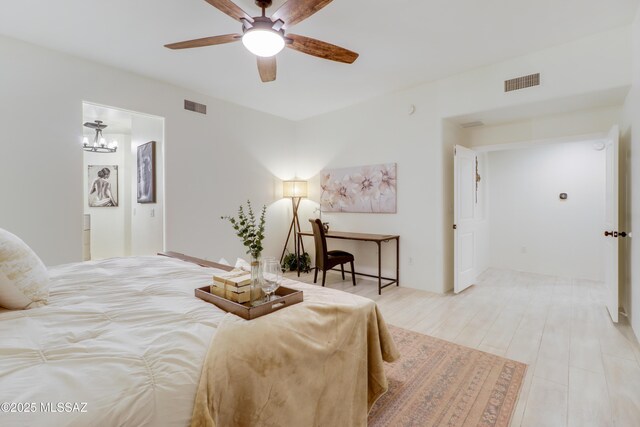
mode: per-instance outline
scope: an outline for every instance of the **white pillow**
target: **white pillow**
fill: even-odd
[[[25,309],[38,307],[46,304],[49,293],[49,279],[47,269],[37,255],[19,238],[6,230],[0,229],[0,306],[10,309]]]
[[[8,279],[4,272],[0,270],[0,307],[6,308],[12,310],[24,309],[33,302],[23,294],[16,286],[13,282]]]

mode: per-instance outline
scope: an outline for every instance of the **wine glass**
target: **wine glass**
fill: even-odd
[[[277,260],[273,259],[265,260],[263,267],[263,279],[261,285],[262,290],[265,292],[266,296],[265,302],[269,301],[272,294],[279,288],[282,278],[282,270],[280,264]]]

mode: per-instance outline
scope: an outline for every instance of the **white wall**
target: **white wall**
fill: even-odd
[[[127,201],[128,192],[126,186],[129,181],[130,172],[125,165],[125,155],[130,145],[130,136],[122,134],[113,134],[103,133],[108,142],[115,140],[119,143],[119,149],[114,153],[104,153],[84,152],[84,160],[82,169],[78,172],[83,176],[84,213],[91,215],[91,253],[92,259],[102,259],[126,255],[126,242],[129,235],[125,229],[125,223],[130,211]],[[88,207],[88,190],[95,177],[88,178],[88,165],[118,165],[118,207]],[[92,136],[88,138],[92,142]]]
[[[440,292],[452,289],[452,284],[448,270],[451,263],[451,238],[452,220],[448,179],[453,179],[452,162],[443,160],[449,158],[450,137],[445,137],[445,119],[480,112],[566,98],[579,94],[592,93],[627,87],[631,80],[631,64],[629,50],[631,41],[629,28],[622,28],[451,77],[443,80],[371,100],[362,104],[300,122],[297,127],[299,175],[314,176],[323,168],[392,162],[398,162],[398,213],[394,215],[340,214],[325,215],[334,229],[367,232],[401,234],[401,283],[405,286]],[[503,79],[541,71],[543,83],[540,87],[509,94],[503,93]],[[356,248],[359,267],[373,269],[375,265],[375,252],[361,245]],[[301,218],[303,223],[311,215],[311,203]],[[416,113],[408,116],[408,106],[416,105]],[[317,186],[317,178],[310,185]]]
[[[604,151],[595,151],[591,142],[553,144],[523,149],[488,152],[490,174],[489,187],[489,209],[491,266],[543,274],[598,280],[604,280],[604,240],[602,236],[604,220],[605,186],[605,164]],[[559,193],[568,193],[568,200],[559,199]]]
[[[171,85],[5,37],[0,37],[0,191],[1,196],[0,226],[21,236],[49,265],[82,260],[82,226],[84,184],[78,175],[83,168],[82,131],[82,101],[165,117],[167,248],[213,259],[223,256],[231,259],[244,253],[241,244],[228,225],[219,220],[220,215],[234,213],[238,204],[249,198],[258,204],[275,202],[275,176],[284,177],[294,173],[290,154],[295,132],[292,122],[193,93]],[[268,253],[276,253],[286,235],[285,204],[278,202],[270,208],[266,247]],[[184,98],[206,103],[209,115],[204,116],[183,110]]]
[[[329,222],[332,229],[337,230],[386,234],[399,234],[401,238],[401,285],[441,290],[442,279],[434,274],[438,271],[442,272],[440,254],[442,242],[438,236],[442,226],[443,220],[439,212],[443,205],[439,188],[442,182],[442,152],[439,138],[434,134],[440,125],[435,107],[431,101],[423,103],[412,116],[407,114],[407,106],[412,103],[411,94],[399,93],[374,100],[358,106],[304,121],[300,125],[298,136],[299,140],[298,163],[303,175],[316,177],[310,182],[310,188],[318,190],[319,186],[317,175],[323,167],[342,167],[397,162],[397,214],[369,214],[341,213],[323,214],[323,220]],[[343,248],[354,252],[356,256],[356,269],[363,271],[374,272],[377,265],[375,245],[363,243],[352,244],[331,241],[331,248]],[[383,259],[387,261],[383,273],[390,274],[395,273],[395,248],[391,245],[384,245]],[[303,227],[309,229],[307,218],[315,216],[304,204],[300,217]],[[310,198],[317,201],[319,195],[311,193]],[[433,88],[430,96],[435,98],[436,94]]]
[[[131,162],[131,177],[129,182],[130,192],[131,219],[130,236],[130,254],[135,256],[144,255],[154,255],[164,250],[164,210],[165,202],[164,187],[165,177],[164,136],[164,119],[134,114],[132,118],[130,156]],[[142,204],[137,202],[137,150],[139,146],[155,140],[156,203],[146,203]]]
[[[619,124],[622,116],[622,105],[609,106],[576,110],[568,112],[537,116],[521,120],[469,128],[464,130],[462,134],[467,146],[475,148],[507,143],[553,140],[578,135],[605,133],[609,131],[613,125]]]
[[[640,337],[640,231],[635,226],[640,225],[640,9],[633,23],[633,44],[631,50],[633,61],[633,85],[625,104],[624,115],[625,119],[622,127],[624,154],[621,158],[629,172],[623,179],[626,185],[626,192],[627,206],[621,219],[627,231],[636,228],[634,237],[623,242],[624,247],[628,253],[625,273],[628,279],[624,285],[622,292],[624,296],[624,307],[630,318],[631,323],[637,337]]]

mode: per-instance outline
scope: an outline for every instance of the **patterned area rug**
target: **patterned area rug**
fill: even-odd
[[[420,426],[487,426],[508,427],[528,365],[449,342],[389,325],[392,336],[402,356],[400,360],[386,366],[390,390],[375,403],[369,414],[369,426],[391,426],[395,427]]]

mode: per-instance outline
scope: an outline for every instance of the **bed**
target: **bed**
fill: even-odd
[[[0,412],[0,425],[59,426],[190,426],[198,384],[202,389],[201,374],[210,343],[222,324],[228,324],[227,332],[238,326],[234,316],[194,297],[194,289],[208,283],[215,270],[176,259],[156,256],[124,258],[65,265],[49,269],[51,284],[49,302],[46,306],[28,310],[0,310]],[[305,290],[311,301],[322,301],[329,307],[332,299],[345,293],[289,281],[288,285]],[[362,306],[376,305],[371,301],[350,294],[349,299]],[[391,351],[388,343],[376,344]],[[385,349],[376,348],[381,357]],[[383,377],[377,387],[385,386]]]

